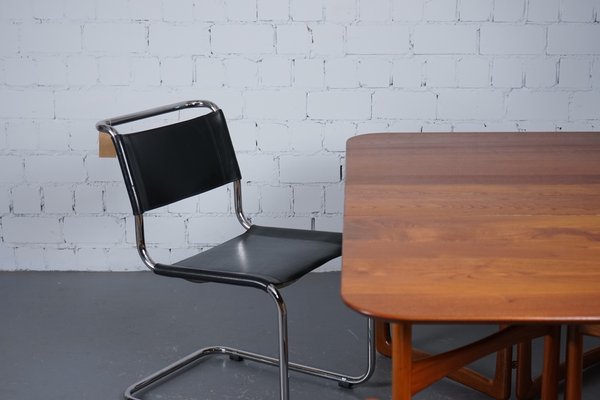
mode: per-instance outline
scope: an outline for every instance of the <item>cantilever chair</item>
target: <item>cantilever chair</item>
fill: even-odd
[[[267,293],[275,302],[278,314],[278,331],[279,359],[222,346],[212,346],[201,349],[129,387],[124,394],[126,399],[137,399],[137,393],[207,356],[224,355],[234,360],[245,359],[279,367],[280,399],[287,400],[289,396],[288,370],[292,370],[336,381],[344,388],[367,381],[373,373],[375,360],[373,322],[368,320],[368,360],[366,372],[360,376],[351,376],[289,362],[286,306],[279,289],[292,283],[324,263],[341,255],[342,233],[280,228],[253,225],[242,210],[241,175],[223,112],[213,102],[197,100],[182,102],[101,121],[96,124],[97,131],[109,134],[114,144],[133,210],[138,252],[145,265],[157,275],[180,278],[199,283],[208,282],[256,288]],[[245,229],[244,233],[224,243],[186,259],[170,264],[158,263],[151,258],[145,245],[143,216],[146,212],[227,184],[233,184],[235,211],[238,220]],[[195,118],[129,134],[119,134],[115,126],[193,107],[209,109],[207,113]]]

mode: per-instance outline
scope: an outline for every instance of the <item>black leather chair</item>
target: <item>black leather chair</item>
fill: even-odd
[[[277,305],[279,330],[279,359],[221,346],[213,346],[201,349],[129,387],[125,393],[125,399],[137,399],[136,393],[209,355],[227,355],[234,360],[246,359],[276,366],[280,368],[280,399],[287,400],[289,396],[288,370],[294,370],[336,381],[346,387],[366,381],[372,375],[375,359],[372,320],[368,324],[368,364],[366,372],[360,376],[349,376],[289,362],[286,306],[278,289],[290,284],[326,262],[341,255],[342,233],[254,226],[242,211],[241,174],[223,113],[213,102],[196,100],[183,102],[105,120],[95,124],[98,130],[111,136],[123,174],[135,218],[137,249],[145,265],[158,275],[184,279],[194,282],[211,282],[255,288],[266,292]],[[151,258],[145,245],[143,217],[145,212],[231,183],[234,189],[235,214],[246,232],[230,240],[191,257],[172,264],[156,262]],[[208,108],[210,112],[192,119],[129,134],[120,134],[114,126],[193,107]]]

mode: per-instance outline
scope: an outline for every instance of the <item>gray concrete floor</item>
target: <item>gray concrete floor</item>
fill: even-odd
[[[110,273],[54,272],[1,272],[0,280],[0,400],[46,399],[51,400],[97,400],[120,399],[125,387],[200,347],[219,344],[276,355],[276,324],[275,307],[266,295],[254,289],[235,288],[211,284],[194,284],[182,280],[159,277],[147,272]],[[283,291],[289,309],[290,357],[293,361],[359,374],[365,362],[366,323],[363,318],[345,307],[339,299],[339,273],[314,273]],[[144,399],[277,399],[278,377],[276,369],[247,362],[239,363],[220,357],[208,360],[144,394]],[[340,388],[334,383],[292,373],[290,382],[291,400],[346,399],[390,399],[390,360],[379,355],[376,372],[368,383],[350,390]],[[476,325],[450,326],[415,326],[414,339],[416,345],[426,350],[437,351],[463,344],[494,331],[496,327]],[[446,379],[415,395],[415,399],[477,400],[489,398]],[[584,399],[600,399],[600,367],[593,367],[585,372]],[[473,365],[479,370],[488,373],[492,372],[494,357],[488,357]],[[536,345],[534,356],[539,366],[539,350]]]

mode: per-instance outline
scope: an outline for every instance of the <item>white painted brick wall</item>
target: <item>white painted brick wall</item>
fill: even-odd
[[[306,228],[314,216],[318,229],[342,229],[345,140],[360,133],[390,131],[463,131],[600,130],[600,3],[596,0],[193,0],[174,2],[163,0],[65,0],[61,2],[6,0],[0,2],[0,261],[0,269],[82,270],[132,270],[144,268],[136,253],[131,209],[116,159],[98,159],[94,123],[100,119],[189,98],[203,98],[215,101],[225,112],[242,169],[245,212],[257,223]],[[241,232],[232,210],[231,186],[151,212],[147,224],[151,255],[158,260],[175,261]],[[325,268],[339,268],[339,261]]]

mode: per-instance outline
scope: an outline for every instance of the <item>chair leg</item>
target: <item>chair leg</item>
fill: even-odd
[[[276,287],[271,285],[266,288],[267,292],[275,302],[278,310],[279,337],[279,358],[275,358],[228,347],[218,346],[203,348],[154,373],[129,387],[124,394],[125,400],[141,400],[136,395],[163,380],[193,366],[203,358],[214,355],[228,356],[234,360],[244,359],[273,366],[280,367],[280,400],[289,400],[289,370],[335,381],[341,386],[349,388],[354,385],[366,382],[373,375],[376,357],[373,319],[368,319],[368,363],[366,371],[360,376],[352,376],[295,363],[290,363],[288,355],[287,312],[286,306],[280,293]]]

